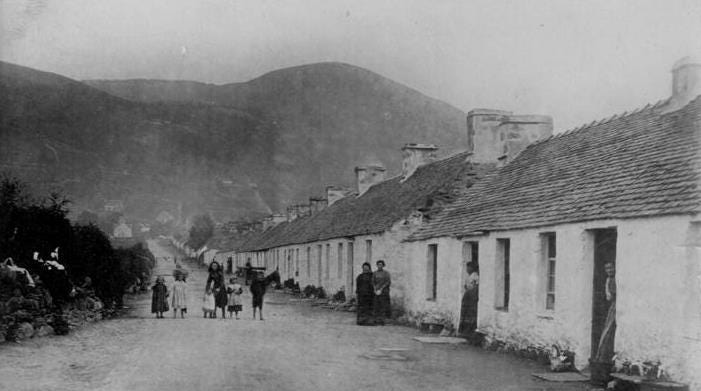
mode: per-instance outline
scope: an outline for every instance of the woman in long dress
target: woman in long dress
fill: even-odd
[[[357,309],[357,325],[373,325],[373,304],[374,298],[373,275],[370,264],[366,262],[362,266],[362,273],[357,276],[356,281]]]
[[[187,310],[187,293],[186,295],[187,287],[186,283],[184,280],[184,275],[179,273],[175,277],[176,280],[173,287],[172,307],[174,311],[173,318],[175,318],[177,314],[178,309],[180,310],[181,318],[184,318],[184,314]]]
[[[467,276],[464,287],[464,292],[462,302],[462,310],[461,333],[468,334],[472,333],[476,329],[477,319],[477,314],[479,291],[479,273],[476,266],[473,262],[469,262],[466,266]]]
[[[215,309],[214,316],[216,319],[216,307],[221,309],[222,318],[225,319],[225,312],[228,300],[223,270],[218,262],[212,261],[209,267],[209,273],[206,285],[206,291],[210,290],[214,294],[215,302]]]

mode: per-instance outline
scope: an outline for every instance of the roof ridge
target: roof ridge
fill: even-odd
[[[471,152],[467,150],[463,150],[465,151],[458,152],[448,156],[422,165],[416,168],[417,171],[426,167],[453,159],[457,158],[459,155],[466,154],[471,154]],[[386,178],[379,182],[374,184],[369,187],[373,187],[392,180],[403,177],[401,173],[400,173],[393,176]],[[355,195],[358,196],[360,195]]]
[[[633,115],[639,114],[645,111],[651,111],[660,107],[668,102],[670,98],[661,99],[654,103],[648,103],[644,106],[632,110],[614,114],[608,117],[606,117],[576,126],[559,133],[553,134],[543,139],[538,140],[528,145],[527,149],[549,140],[559,138],[597,126],[608,123],[615,120],[621,120],[629,117]],[[701,94],[699,96],[693,100],[701,98]]]

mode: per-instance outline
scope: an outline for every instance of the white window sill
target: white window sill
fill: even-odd
[[[548,311],[546,312],[541,312],[536,314],[537,318],[541,319],[552,320],[554,319],[555,315],[554,311]]]

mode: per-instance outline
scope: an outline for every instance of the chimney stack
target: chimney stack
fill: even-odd
[[[327,206],[331,206],[336,202],[350,194],[352,192],[349,190],[341,187],[335,186],[327,186],[326,189],[327,202]]]
[[[309,203],[312,215],[313,214],[315,214],[323,210],[327,207],[328,202],[326,198],[320,197],[310,197],[309,199]]]
[[[303,217],[310,216],[311,214],[311,208],[309,204],[298,204],[297,207],[298,213],[298,217]]]
[[[299,217],[299,210],[297,205],[292,205],[287,207],[286,211],[287,217],[287,221],[289,222],[293,221]]]
[[[551,136],[553,132],[553,121],[551,117],[542,115],[514,115],[510,112],[506,111],[486,109],[476,109],[469,112],[467,118],[468,150],[473,152],[472,161],[478,163],[493,163],[504,164],[512,160],[530,144],[538,140]]]
[[[263,219],[262,224],[262,230],[266,230],[269,228],[274,227],[281,223],[285,221],[287,221],[287,216],[284,214],[277,213],[269,216]]]
[[[672,68],[672,95],[666,108],[665,112],[675,111],[683,107],[699,95],[701,95],[701,60],[688,56],[677,61]]]
[[[405,180],[412,175],[419,166],[429,163],[435,160],[438,147],[432,144],[419,144],[411,143],[409,144],[405,144],[402,149],[402,156],[403,160],[402,165],[402,178]]]
[[[273,217],[271,216],[267,216],[269,217],[265,217],[262,221],[262,228],[264,231],[273,226],[272,221],[273,221]]]
[[[360,196],[366,192],[370,187],[384,180],[386,170],[384,166],[378,165],[367,165],[363,166],[359,166],[355,168],[357,183],[358,196]]]

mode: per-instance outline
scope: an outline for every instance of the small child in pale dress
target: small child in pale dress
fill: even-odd
[[[172,299],[173,317],[175,318],[177,314],[178,310],[180,311],[181,318],[184,318],[184,315],[187,311],[187,285],[184,278],[184,275],[180,273],[175,273],[175,281],[172,290],[173,294]]]
[[[203,298],[203,308],[204,318],[213,318],[215,314],[215,299],[212,291],[207,289]]]
[[[238,282],[236,278],[231,278],[227,286],[228,300],[227,307],[229,314],[230,318],[232,318],[232,314],[235,313],[236,319],[239,319],[238,313],[242,311],[242,304],[241,295],[243,291],[242,286]]]

